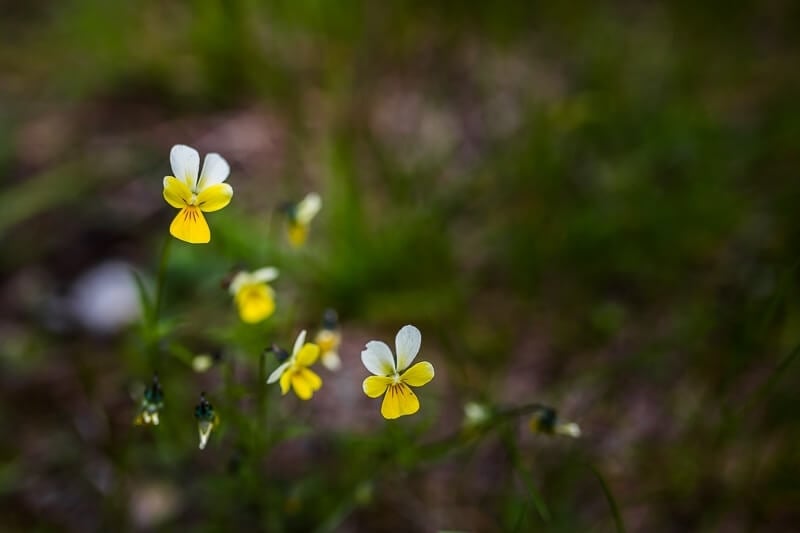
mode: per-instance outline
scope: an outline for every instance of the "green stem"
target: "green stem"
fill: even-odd
[[[257,392],[257,407],[258,411],[257,424],[258,424],[257,431],[259,436],[258,443],[261,448],[267,441],[268,411],[267,407],[266,362],[267,354],[263,351],[259,357]]]
[[[161,306],[163,300],[163,296],[166,278],[166,268],[168,260],[170,246],[173,239],[170,235],[166,239],[162,248],[158,271],[156,281],[156,291],[154,307],[152,321],[153,319],[153,326],[157,326]]]
[[[460,430],[437,441],[422,446],[423,451],[419,456],[435,460],[466,444],[471,443],[486,435],[506,422],[535,412],[546,407],[541,404],[536,403],[524,404],[526,405],[497,410],[487,422],[468,431]]]
[[[625,528],[619,508],[611,490],[598,470],[590,463],[588,463],[588,467],[596,477],[601,485],[602,489],[607,500],[613,516],[617,533],[625,533]]]
[[[166,268],[170,244],[172,240],[172,236],[167,236],[162,248],[156,280],[155,295],[152,301],[152,306],[149,313],[146,312],[144,318],[144,333],[146,349],[149,360],[151,371],[157,371],[160,336],[158,325],[159,321],[159,314],[163,297],[166,274]],[[146,293],[143,292],[143,298],[146,298]],[[143,285],[140,290],[144,291]]]
[[[524,465],[514,436],[510,429],[507,427],[502,428],[500,434],[510,459],[513,468],[520,478],[527,491],[530,498],[540,517],[544,523],[548,523],[551,518],[550,512],[539,491],[536,489],[531,476]],[[521,525],[527,508],[523,506],[513,531],[517,531]]]

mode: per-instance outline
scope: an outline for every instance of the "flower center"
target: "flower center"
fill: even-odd
[[[395,385],[399,384],[401,382],[400,375],[396,373],[392,376],[393,383],[391,384]]]

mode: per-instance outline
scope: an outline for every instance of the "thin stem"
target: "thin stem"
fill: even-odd
[[[173,239],[171,236],[167,236],[167,237],[162,248],[156,282],[156,291],[153,315],[153,327],[157,324],[161,306],[163,300],[163,296],[166,278],[166,268],[168,260],[170,246]]]
[[[266,262],[270,246],[271,240],[273,213],[274,209],[270,209],[267,214],[265,226],[265,234],[263,240],[261,256],[261,264],[267,264]]]
[[[263,446],[267,439],[267,429],[268,423],[267,419],[268,413],[267,405],[266,372],[266,360],[267,356],[266,352],[262,352],[259,357],[257,392],[258,426],[257,430],[259,437],[259,447]]]
[[[551,515],[547,506],[538,490],[536,489],[531,476],[528,472],[524,465],[517,446],[515,438],[508,426],[500,430],[501,439],[504,444],[513,468],[527,490],[530,500],[534,505],[540,517],[544,523],[548,523],[551,519]],[[526,513],[527,501],[526,501],[515,524],[514,531],[519,529]]]
[[[145,313],[143,322],[144,326],[144,334],[147,354],[152,371],[156,371],[159,359],[158,354],[159,350],[160,334],[158,326],[160,309],[163,298],[164,289],[166,274],[166,268],[170,244],[172,240],[172,236],[167,236],[162,248],[156,280],[155,294],[150,311]],[[147,300],[145,291],[143,294],[144,301]],[[140,290],[144,291],[143,285]]]
[[[625,533],[624,523],[617,503],[610,489],[605,480],[595,466],[590,463],[587,463],[589,468],[598,480],[602,488],[604,494],[607,500],[614,519],[617,533]]]

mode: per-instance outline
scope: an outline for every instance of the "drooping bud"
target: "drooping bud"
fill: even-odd
[[[532,431],[551,435],[556,434],[575,438],[581,435],[580,427],[576,423],[560,420],[555,409],[541,405],[534,413],[530,420],[529,424]]]
[[[157,374],[154,374],[151,384],[145,388],[142,399],[139,413],[134,421],[135,425],[145,425],[150,424],[155,425],[159,425],[159,412],[163,407],[163,403],[164,395]]]
[[[275,357],[279,364],[281,364],[288,360],[290,356],[288,352],[276,344],[273,344],[272,346],[265,349],[265,353],[274,353]]]
[[[199,444],[199,449],[203,450],[214,427],[218,425],[219,420],[214,411],[213,406],[209,403],[205,397],[205,393],[201,393],[200,397],[200,401],[195,408],[195,417],[198,422]]]
[[[336,330],[338,327],[338,313],[333,309],[329,309],[331,308],[325,310],[322,321],[322,329],[331,330]]]

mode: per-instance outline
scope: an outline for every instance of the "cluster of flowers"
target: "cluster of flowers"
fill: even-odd
[[[229,204],[233,196],[233,188],[226,182],[231,169],[224,158],[215,153],[207,154],[201,170],[199,153],[189,146],[177,145],[171,149],[170,158],[173,175],[163,179],[163,197],[173,207],[180,210],[170,225],[170,232],[173,237],[192,244],[208,243],[211,239],[210,229],[203,213],[218,211]],[[396,354],[382,341],[369,341],[361,354],[362,363],[372,375],[363,380],[363,392],[371,398],[383,397],[381,413],[387,420],[417,413],[421,404],[410,387],[421,387],[434,378],[434,366],[428,362],[413,363],[421,347],[421,333],[415,326],[406,325],[397,333],[395,341]],[[306,342],[307,334],[305,329],[298,334],[291,354],[274,344],[271,350],[278,359],[279,365],[266,380],[268,384],[279,383],[283,396],[291,389],[301,400],[309,400],[322,386],[322,378],[310,368],[319,360],[329,370],[337,370],[342,366],[338,352],[341,339],[336,312],[328,311],[313,342]],[[239,271],[230,281],[229,290],[237,307],[241,320],[247,323],[258,323],[270,317],[275,312],[275,294],[270,284],[280,275],[276,268],[269,266],[253,271]],[[306,242],[311,222],[323,205],[319,195],[312,193],[299,202],[285,205],[287,239],[297,248]],[[156,376],[151,384],[145,391],[136,423],[158,425],[164,395]],[[195,411],[200,439],[200,449],[204,448],[213,429],[220,421],[203,393]]]

